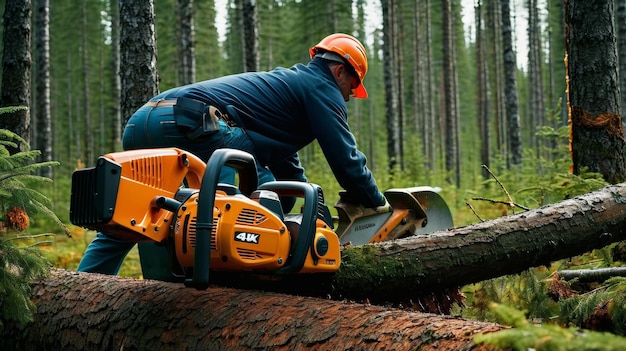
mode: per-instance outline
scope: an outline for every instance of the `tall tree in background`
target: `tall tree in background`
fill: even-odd
[[[557,1],[555,2],[547,2],[547,19],[546,23],[547,27],[543,32],[547,34],[546,46],[547,60],[547,64],[543,62],[544,70],[547,65],[548,75],[548,88],[545,94],[547,113],[547,125],[555,129],[559,129],[567,126],[567,114],[566,77],[564,60],[566,51],[565,46],[565,28],[564,5],[564,1]],[[560,140],[553,138],[545,140],[550,151],[561,149],[560,144]],[[554,160],[557,154],[552,152],[548,155],[550,160]]]
[[[454,51],[454,44],[453,17],[452,13],[451,0],[442,0],[442,28],[443,50],[443,83],[443,97],[445,122],[445,163],[448,174],[448,181],[453,184],[459,185],[460,179],[457,175],[458,168],[457,121],[457,98],[455,89],[456,85]]]
[[[395,0],[381,0],[383,19],[383,28],[384,34],[383,56],[385,91],[386,110],[387,132],[387,152],[389,160],[389,169],[392,170],[401,162],[400,133],[398,90],[398,82],[400,77],[396,76],[397,71],[394,66],[397,61],[394,56],[396,49],[397,41],[395,40],[397,27],[393,24],[398,23],[395,19],[394,4]]]
[[[157,50],[155,41],[154,8],[152,0],[139,2],[132,0],[120,0],[120,56],[123,67],[121,71],[121,95],[123,123],[124,126],[131,115],[148,100],[158,93],[158,75],[156,63]]]
[[[488,55],[487,57],[491,58],[488,69],[491,73],[489,82],[492,82],[490,93],[492,102],[495,127],[494,129],[496,134],[495,138],[498,152],[504,155],[509,155],[508,145],[509,139],[507,129],[508,124],[506,118],[505,108],[504,77],[504,68],[502,50],[502,20],[500,2],[499,0],[488,0],[483,5],[486,9],[486,28],[487,34],[485,35]]]
[[[413,36],[411,39],[413,59],[416,61],[412,68],[411,72],[412,78],[412,90],[411,94],[412,112],[414,122],[410,132],[421,136],[421,145],[425,155],[427,154],[427,149],[429,145],[426,144],[425,131],[428,129],[426,125],[427,121],[424,111],[424,92],[425,86],[423,76],[423,64],[424,60],[421,48],[423,42],[421,26],[422,23],[421,18],[422,10],[421,12],[420,1],[413,0],[412,27]],[[413,140],[409,137],[409,141]]]
[[[620,105],[617,52],[614,22],[613,0],[581,1],[565,0],[567,31],[567,56],[569,105],[571,136],[571,146],[574,174],[580,174],[584,169],[602,174],[605,180],[613,184],[626,180],[626,163],[624,153],[624,137],[620,112]]]
[[[121,116],[121,89],[120,66],[120,22],[119,1],[113,0],[111,3],[111,64],[112,68],[111,83],[112,97],[110,122],[112,131],[110,145],[110,150],[116,151],[121,149],[121,135],[123,127]]]
[[[522,144],[520,124],[519,107],[517,86],[516,73],[516,54],[513,48],[513,40],[510,10],[510,0],[501,0],[502,36],[504,71],[505,101],[508,129],[509,145],[510,157],[506,158],[514,165],[521,165],[522,157]]]
[[[36,108],[34,110],[34,118],[36,125],[34,136],[36,141],[35,148],[41,151],[40,160],[43,162],[52,161],[52,138],[51,121],[50,98],[50,50],[49,23],[50,19],[49,14],[49,0],[35,0],[35,33],[34,37],[35,43],[35,95],[34,99]],[[52,177],[52,167],[47,167],[42,170],[41,176]]]
[[[259,41],[258,34],[258,9],[256,0],[240,0],[242,25],[242,52],[244,59],[244,71],[251,72],[259,70],[258,41]]]
[[[6,2],[4,11],[2,77],[2,82],[0,102],[0,106],[30,106],[30,85],[31,53],[30,49],[31,27],[31,0],[12,0]],[[28,109],[22,109],[3,115],[0,119],[0,128],[10,130],[23,138],[28,143],[30,139],[30,113]],[[23,148],[18,143],[17,148],[6,146],[11,154],[18,152]]]
[[[425,9],[424,13],[425,17],[424,20],[426,29],[424,30],[426,38],[425,43],[425,71],[424,75],[426,76],[425,82],[426,86],[425,90],[425,115],[427,127],[425,131],[425,138],[430,146],[425,152],[431,170],[436,170],[436,161],[438,153],[436,141],[436,137],[437,131],[441,131],[437,127],[435,110],[433,106],[434,87],[433,86],[433,79],[432,44],[431,7],[431,0],[426,0],[424,5]],[[439,138],[441,141],[443,138]]]
[[[490,115],[490,99],[488,66],[486,50],[487,52],[486,31],[482,16],[484,9],[480,0],[476,0],[475,9],[476,43],[477,71],[477,75],[478,97],[477,101],[479,106],[478,124],[480,136],[480,155],[481,165],[490,166],[490,125],[489,121]],[[482,167],[482,174],[483,178],[488,179],[489,175],[486,169]]]
[[[616,21],[618,33],[617,38],[617,47],[619,66],[620,88],[620,115],[624,115],[624,111],[626,110],[626,0],[616,0]],[[626,121],[622,118],[622,128],[626,127]]]
[[[404,35],[405,31],[403,11],[400,6],[401,1],[394,0],[391,2],[392,8],[392,19],[395,19],[391,24],[394,28],[395,35],[391,38],[394,42],[392,46],[394,50],[391,58],[395,61],[392,67],[394,69],[393,76],[397,78],[396,87],[398,106],[398,126],[399,130],[397,135],[399,139],[397,142],[399,146],[398,161],[400,169],[404,169],[405,165],[404,154],[404,150],[406,127],[407,123],[404,108],[406,105],[404,97],[405,92],[404,65],[403,51]]]
[[[542,73],[542,52],[543,48],[541,44],[541,30],[537,0],[528,0],[528,31],[529,45],[528,60],[529,82],[529,94],[530,98],[529,119],[530,144],[535,147],[539,155],[539,143],[535,136],[535,127],[546,125],[546,114]]]
[[[178,65],[179,71],[179,84],[184,85],[192,83],[195,81],[195,72],[196,68],[195,53],[195,32],[193,14],[193,0],[177,0],[178,5],[177,8],[179,15],[179,21],[178,42],[180,46],[178,51],[179,57],[179,61]]]
[[[87,165],[91,165],[95,162],[94,147],[94,138],[92,121],[91,106],[90,71],[90,48],[88,42],[87,36],[89,32],[88,29],[89,20],[87,6],[87,0],[82,0],[82,13],[83,11],[81,27],[80,48],[82,64],[83,86],[83,111],[81,116],[81,120],[84,121],[85,130],[83,134],[85,138],[85,156],[87,161]]]

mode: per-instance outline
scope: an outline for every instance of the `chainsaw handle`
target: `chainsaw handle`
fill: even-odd
[[[299,234],[290,261],[276,272],[278,274],[288,274],[298,272],[304,265],[308,251],[314,243],[316,228],[316,223],[318,216],[318,201],[321,194],[321,188],[317,185],[309,183],[296,181],[274,181],[261,184],[258,189],[261,190],[270,190],[275,192],[281,197],[297,197],[304,198],[304,203],[302,213],[302,222],[300,226]]]
[[[258,178],[255,159],[252,155],[244,151],[224,148],[214,151],[208,161],[203,177],[198,197],[196,231],[196,245],[194,255],[194,263],[193,278],[185,280],[185,285],[201,290],[207,289],[209,285],[210,245],[216,191],[221,171],[223,166],[229,166],[237,170],[239,177],[239,187],[242,193],[249,197],[258,186]]]

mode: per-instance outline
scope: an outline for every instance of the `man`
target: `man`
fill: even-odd
[[[221,148],[235,148],[251,153],[256,159],[260,184],[275,180],[307,181],[298,157],[298,151],[313,141],[317,140],[339,184],[344,188],[351,199],[367,207],[388,212],[389,206],[378,188],[370,170],[366,166],[366,158],[357,148],[355,139],[349,128],[346,103],[351,97],[366,98],[368,93],[362,83],[368,68],[366,52],[362,44],[350,35],[338,33],[327,36],[310,49],[311,60],[307,65],[297,64],[288,69],[278,68],[268,72],[252,72],[227,76],[171,89],[156,96],[130,117],[123,134],[123,146],[126,150],[144,148],[177,147],[190,152],[207,161],[214,150]],[[124,258],[134,244],[115,240],[103,233],[99,233],[88,247],[78,267],[79,271],[117,274]],[[222,171],[220,181],[234,184],[234,169]],[[294,203],[282,204],[289,209]]]

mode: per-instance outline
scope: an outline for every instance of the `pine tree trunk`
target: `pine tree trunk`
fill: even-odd
[[[495,138],[498,152],[503,155],[510,155],[508,146],[509,138],[507,130],[507,124],[506,115],[504,112],[505,108],[504,79],[502,39],[502,28],[501,7],[499,1],[488,1],[481,6],[486,7],[487,17],[487,22],[486,27],[488,42],[490,62],[492,66],[491,70],[490,81],[492,83],[493,105],[493,110],[495,126],[494,130],[496,134]]]
[[[529,48],[528,58],[530,107],[530,122],[529,126],[531,145],[539,155],[545,155],[545,146],[536,138],[535,129],[539,126],[546,126],[546,113],[544,97],[545,95],[543,86],[542,67],[543,63],[541,37],[540,30],[541,32],[537,0],[529,0],[528,5],[529,18],[528,21],[529,28],[528,32]]]
[[[0,101],[0,106],[19,106],[28,107],[30,103],[30,84],[31,54],[30,49],[31,27],[31,0],[26,0],[6,1],[4,12],[2,47],[2,83]],[[30,114],[28,109],[21,109],[14,112],[3,114],[0,120],[0,128],[9,130],[20,136],[29,144],[30,138]],[[15,147],[7,144],[7,149],[12,155],[29,146],[19,144]]]
[[[454,42],[453,27],[452,23],[453,19],[451,9],[451,0],[442,0],[442,30],[443,52],[443,70],[442,68],[444,114],[445,122],[445,170],[449,173],[448,180],[449,183],[458,185],[457,170],[457,161],[458,149],[456,134],[456,118],[457,114],[456,109],[456,104],[454,66]]]
[[[491,350],[481,345],[474,346],[472,340],[475,335],[505,329],[499,325],[450,317],[358,304],[248,290],[238,290],[213,286],[205,291],[199,291],[176,284],[56,270],[50,278],[35,284],[32,297],[37,307],[33,322],[22,328],[7,322],[0,331],[3,347],[10,350],[187,350],[420,350]]]
[[[396,46],[398,41],[394,39],[397,34],[396,31],[394,7],[395,0],[381,0],[383,19],[383,34],[384,38],[383,53],[386,116],[387,130],[387,142],[388,168],[392,171],[401,160],[400,135],[399,98],[398,90],[399,90],[396,64],[398,60],[395,56],[397,53]]]
[[[111,60],[112,74],[110,78],[112,90],[112,101],[110,111],[110,119],[111,137],[109,149],[114,151],[121,150],[121,138],[123,127],[121,113],[121,90],[120,67],[120,24],[119,1],[113,1],[111,4]]]
[[[93,130],[95,129],[92,124],[91,103],[90,72],[90,67],[89,47],[87,39],[88,28],[87,1],[83,0],[82,3],[82,17],[80,41],[80,47],[82,68],[83,90],[83,100],[82,98],[83,111],[79,120],[84,123],[83,135],[85,136],[84,158],[86,166],[93,166],[96,160],[93,137],[95,137]]]
[[[253,72],[259,70],[259,63],[258,48],[259,44],[258,25],[258,9],[256,1],[246,0],[242,0],[242,7],[243,28],[244,70],[246,71]]]
[[[479,0],[475,7],[476,43],[477,71],[478,101],[478,127],[480,138],[480,160],[482,165],[490,166],[490,142],[491,144],[489,116],[491,116],[490,105],[490,96],[488,67],[487,56],[487,49],[486,30],[484,27],[482,16],[483,8]],[[484,167],[482,174],[484,179],[488,179],[489,175]]]
[[[425,129],[425,137],[430,146],[427,153],[428,162],[432,171],[436,173],[437,167],[437,159],[438,153],[437,142],[441,145],[440,150],[443,150],[443,145],[441,141],[443,140],[443,131],[438,126],[433,102],[434,98],[433,74],[432,49],[431,3],[430,0],[426,0],[424,13],[425,13],[424,23],[426,28],[425,31],[426,36],[425,41],[425,50],[426,60],[424,69],[426,78],[425,82],[426,86],[425,93],[425,113],[427,121]]]
[[[36,149],[41,151],[40,161],[45,162],[52,161],[52,145],[50,83],[50,41],[49,24],[50,20],[49,5],[49,0],[36,0],[34,5],[35,11],[35,28],[36,32],[35,41],[36,54],[35,61],[35,79],[37,82],[35,89],[35,93],[34,112],[36,124],[36,133],[33,133],[33,137],[36,142]],[[50,178],[52,177],[52,167],[47,167],[41,170],[41,175]]]
[[[567,45],[568,95],[571,126],[571,145],[574,174],[580,174],[584,169],[602,174],[605,180],[611,183],[623,182],[626,178],[626,162],[624,152],[624,137],[620,112],[619,80],[613,2],[608,0],[590,2],[566,1]]]
[[[124,68],[121,72],[121,82],[122,122],[124,126],[133,113],[147,101],[158,93],[158,73],[156,64],[157,51],[154,24],[154,8],[152,0],[146,1],[120,0],[120,59],[124,64]]]
[[[177,0],[177,9],[179,13],[179,30],[177,33],[180,45],[178,54],[180,59],[179,64],[179,85],[187,85],[195,82],[195,33],[193,17],[193,0]]]
[[[412,67],[411,71],[412,81],[411,86],[412,84],[411,98],[412,106],[413,126],[410,130],[417,135],[422,136],[425,134],[425,121],[423,99],[422,101],[424,86],[422,76],[422,72],[420,69],[423,65],[423,55],[421,55],[421,32],[420,28],[421,22],[420,18],[421,13],[418,1],[414,1],[412,17],[412,30],[413,34],[411,38],[412,50],[413,59],[415,63]],[[421,138],[424,155],[427,155],[426,149],[427,151],[426,139],[423,137]]]
[[[519,165],[522,160],[522,141],[520,129],[520,118],[518,110],[518,101],[516,75],[516,54],[513,48],[513,40],[510,10],[510,0],[501,0],[502,12],[502,33],[505,95],[506,117],[508,124],[509,150],[510,154],[509,159],[513,165]]]
[[[617,0],[615,2],[617,33],[617,50],[619,66],[620,86],[620,99],[621,105],[620,114],[623,115],[626,108],[626,79],[623,78],[626,77],[626,0]],[[626,127],[624,120],[622,118],[622,128]]]

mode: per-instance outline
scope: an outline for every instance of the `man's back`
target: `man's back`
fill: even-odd
[[[222,77],[168,90],[154,98],[175,98],[183,96],[195,99],[218,108],[246,130],[257,147],[259,153],[257,157],[264,163],[271,164],[273,160],[286,158],[310,143],[317,137],[319,132],[332,130],[332,124],[340,124],[342,129],[347,127],[347,112],[345,102],[337,89],[332,76],[322,62],[312,62],[308,65],[297,64],[289,69],[279,68],[269,72],[252,72]]]

